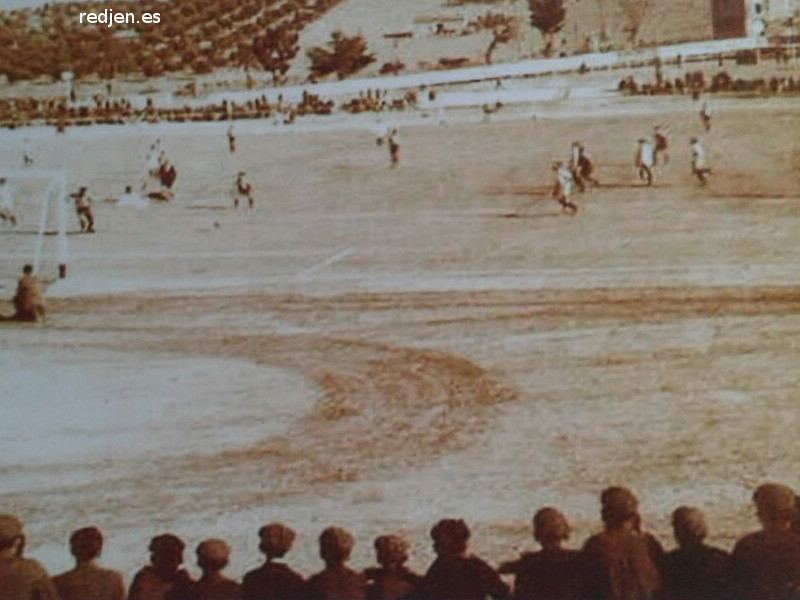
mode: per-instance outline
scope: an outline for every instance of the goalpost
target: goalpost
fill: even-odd
[[[67,194],[67,182],[66,171],[41,169],[0,170],[0,180],[6,180],[0,187],[0,205],[14,216],[15,224],[6,219],[0,229],[0,234],[10,242],[3,245],[14,250],[9,256],[22,258],[33,266],[34,272],[41,276],[62,279],[66,277],[68,257],[69,198]],[[46,241],[55,235],[55,247]]]

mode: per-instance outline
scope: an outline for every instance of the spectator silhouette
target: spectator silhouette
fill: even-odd
[[[17,517],[7,514],[0,514],[0,600],[59,600],[58,594],[47,572],[37,561],[23,557],[25,542],[22,523]]]
[[[220,539],[209,539],[200,543],[196,549],[197,563],[203,574],[198,581],[187,584],[169,596],[183,600],[241,600],[242,596],[241,586],[236,582],[224,576],[222,572],[229,562],[230,554],[230,549],[227,543]]]
[[[262,566],[247,573],[243,579],[243,600],[292,600],[298,597],[303,584],[303,577],[291,569],[284,563],[277,560],[283,558],[291,549],[296,533],[290,528],[280,523],[270,523],[259,530],[260,543],[259,548],[266,556],[266,560]]]
[[[562,543],[570,537],[570,527],[564,515],[555,508],[547,507],[538,510],[533,519],[533,530],[534,538],[542,547],[542,551],[523,553],[517,560],[504,563],[499,568],[500,574],[514,574],[514,598],[518,600],[576,600],[580,596],[581,552],[562,548]]]
[[[403,600],[409,598],[418,588],[422,581],[422,577],[407,568],[405,564],[408,558],[408,545],[403,539],[396,535],[383,535],[375,539],[374,546],[379,567],[365,570],[365,574],[370,583],[368,590],[368,600]]]
[[[320,554],[326,566],[324,570],[310,577],[303,588],[302,597],[308,600],[365,600],[367,587],[364,575],[354,571],[345,564],[349,559],[354,543],[353,537],[344,529],[337,527],[329,527],[323,531],[319,538]]]
[[[484,600],[488,597],[498,600],[510,597],[509,589],[492,567],[480,558],[466,554],[471,531],[463,520],[443,519],[434,526],[430,533],[437,556],[425,574],[419,597],[428,600]]]
[[[605,530],[590,537],[585,543],[583,549],[583,598],[595,600],[647,600],[654,598],[661,585],[659,567],[664,553],[657,540],[648,534],[642,533],[637,499],[631,491],[623,487],[610,487],[601,493],[601,514]]]
[[[182,569],[183,559],[184,542],[175,535],[167,533],[152,538],[149,546],[151,563],[140,570],[134,577],[128,595],[130,600],[172,600],[180,596],[191,586],[192,580],[186,571]]]
[[[762,530],[744,536],[735,545],[731,557],[733,584],[731,595],[739,600],[774,600],[798,597],[800,589],[800,536],[791,529],[795,511],[795,494],[789,487],[780,484],[768,483],[758,487],[752,496]]]
[[[694,600],[700,598],[711,600],[721,600],[726,597],[729,571],[729,556],[725,551],[703,544],[708,532],[706,520],[703,512],[695,508],[681,506],[672,513],[672,523],[675,539],[679,547],[666,555],[664,559],[662,600]]]
[[[69,541],[71,554],[75,557],[75,565],[73,569],[56,576],[53,580],[62,600],[125,600],[125,590],[122,575],[118,572],[102,568],[96,564],[96,559],[101,555],[103,544],[103,535],[97,527],[86,527],[73,532]]]

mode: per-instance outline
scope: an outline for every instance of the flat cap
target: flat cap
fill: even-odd
[[[261,540],[261,547],[263,551],[276,554],[286,554],[291,548],[295,538],[295,532],[289,527],[281,523],[270,523],[260,528],[258,533]]]
[[[460,540],[465,542],[470,538],[471,532],[464,520],[460,519],[442,519],[430,530],[430,535],[433,540],[440,539],[443,535],[455,540]]]
[[[101,531],[96,526],[91,526],[75,530],[70,537],[70,545],[77,548],[89,548],[102,547],[103,539]]]
[[[321,534],[319,540],[321,551],[341,556],[348,556],[354,545],[354,539],[351,534],[342,528],[338,527],[327,527]]]
[[[759,514],[768,517],[791,518],[795,511],[795,494],[793,490],[787,486],[776,483],[765,483],[758,487],[753,494],[753,500],[757,507]]]
[[[198,558],[205,558],[217,562],[228,562],[230,555],[230,547],[224,540],[212,538],[203,541],[197,546],[196,551]]]
[[[564,540],[568,539],[570,532],[570,527],[565,516],[558,509],[551,507],[545,507],[536,512],[533,519],[534,532],[534,536],[538,541],[549,540]]]
[[[149,546],[149,551],[156,553],[182,553],[185,547],[184,541],[172,534],[166,533],[157,536],[151,539]]]
[[[708,528],[705,516],[701,510],[686,506],[681,506],[672,513],[672,525],[677,534],[682,537],[697,540],[702,540],[707,536]]]
[[[408,557],[408,545],[406,541],[398,535],[391,534],[377,537],[374,542],[374,547],[378,556],[379,562],[391,562],[404,563]]]
[[[637,515],[638,507],[638,500],[634,494],[627,488],[619,486],[615,486],[605,489],[601,494],[601,503],[603,511],[618,517],[627,517]]]
[[[22,534],[23,530],[23,526],[22,521],[15,516],[10,514],[0,514],[0,542],[9,542]]]

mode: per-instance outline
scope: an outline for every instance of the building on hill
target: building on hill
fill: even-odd
[[[712,13],[713,31],[714,39],[722,39],[744,37],[747,35],[748,7],[745,6],[745,0],[712,0]],[[750,4],[756,4],[751,1]]]
[[[800,0],[711,0],[714,39],[722,39],[742,37],[755,37],[770,36],[780,31],[788,23],[800,17]]]

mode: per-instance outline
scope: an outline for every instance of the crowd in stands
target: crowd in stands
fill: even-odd
[[[68,540],[76,567],[51,579],[39,562],[22,557],[25,540],[22,523],[14,515],[0,515],[0,600],[164,600],[398,600],[402,599],[439,600],[527,599],[534,600],[788,600],[800,597],[800,534],[797,521],[797,498],[792,488],[776,483],[765,483],[752,494],[761,529],[739,539],[730,554],[704,543],[709,531],[702,510],[682,505],[672,513],[672,525],[677,548],[667,552],[653,535],[643,530],[636,497],[627,487],[607,487],[600,496],[603,530],[584,541],[581,551],[563,547],[571,532],[566,516],[553,506],[539,509],[533,517],[533,537],[542,548],[501,563],[497,569],[469,552],[470,529],[463,520],[447,518],[437,522],[430,532],[436,557],[423,575],[408,569],[408,543],[396,534],[380,535],[374,542],[377,565],[360,572],[347,565],[355,539],[341,527],[327,527],[319,537],[319,553],[325,567],[308,578],[296,572],[283,560],[292,548],[296,533],[282,523],[270,523],[259,529],[260,549],[266,559],[261,566],[246,573],[240,583],[224,574],[231,553],[224,539],[205,539],[194,550],[202,575],[195,581],[183,567],[185,543],[171,532],[158,535],[149,542],[150,563],[137,571],[126,591],[122,575],[96,564],[104,543],[101,532],[92,526],[76,530]],[[503,577],[513,578],[511,586]]]
[[[318,95],[305,92],[299,102],[291,103],[280,100],[270,103],[265,96],[239,103],[224,101],[219,103],[200,106],[158,107],[149,99],[144,108],[134,108],[128,100],[109,100],[98,96],[89,104],[76,106],[61,98],[36,99],[28,97],[9,99],[0,99],[0,127],[13,128],[31,125],[46,125],[63,127],[99,124],[122,124],[138,122],[185,122],[222,121],[232,119],[254,119],[277,118],[285,123],[293,123],[297,116],[332,114],[336,108],[336,101],[324,99]],[[342,102],[341,110],[351,113],[402,110],[411,104],[406,98],[391,99],[385,91],[379,101],[362,93],[356,98]]]
[[[769,94],[796,93],[800,92],[800,80],[796,81],[793,76],[772,76],[768,78],[762,77],[748,79],[744,78],[733,78],[727,71],[721,70],[709,79],[700,71],[686,72],[684,76],[671,80],[657,74],[655,80],[639,83],[631,76],[624,77],[618,84],[618,90],[623,93],[629,95],[691,94],[696,96],[703,93],[750,93]]]
[[[416,91],[412,90],[408,91],[401,97],[390,97],[389,90],[369,89],[364,92],[360,92],[358,96],[342,104],[341,109],[346,112],[353,114],[368,112],[381,112],[393,110],[403,110],[407,108],[415,108],[417,104],[418,95]]]
[[[68,102],[64,97],[39,99],[29,97],[0,99],[0,127],[13,128],[31,125],[48,125],[60,127],[89,125],[98,124],[121,124],[139,122],[179,122],[222,121],[232,119],[253,119],[276,118],[285,123],[293,123],[297,116],[314,115],[331,115],[336,109],[336,102],[305,91],[299,101],[294,103],[287,102],[280,98],[275,102],[269,102],[265,95],[239,103],[224,100],[218,103],[198,106],[158,107],[149,99],[144,107],[134,108],[129,101],[121,99],[114,100],[98,95],[91,102],[78,105]],[[388,91],[368,90],[357,97],[341,102],[340,109],[350,113],[396,111],[415,105],[416,95],[411,92],[400,98],[390,98]]]
[[[278,118],[282,123],[292,124],[297,116],[314,115],[329,115],[338,110],[349,113],[397,111],[417,107],[417,90],[406,91],[403,96],[390,96],[388,90],[368,89],[349,99],[342,100],[337,107],[336,101],[305,91],[297,103],[288,103],[279,98],[276,102],[269,102],[265,95],[239,103],[226,101],[199,106],[156,106],[150,98],[144,107],[134,107],[129,100],[97,94],[90,101],[72,102],[64,96],[45,98],[19,97],[0,98],[0,127],[12,128],[29,125],[50,125],[62,128],[73,125],[122,124],[141,121],[152,122],[167,121],[171,122],[216,121],[236,119]],[[629,74],[619,81],[618,90],[626,95],[690,94],[697,98],[704,93],[738,93],[783,94],[800,92],[800,80],[790,75],[754,78],[750,79],[734,78],[724,69],[709,78],[701,71],[688,71],[681,77],[666,79],[657,68],[655,80],[640,82]]]

